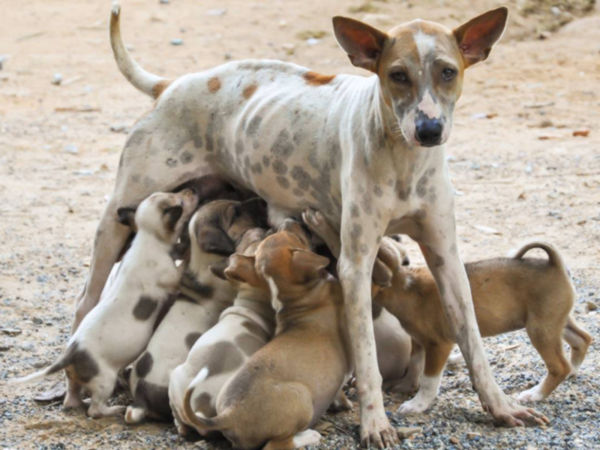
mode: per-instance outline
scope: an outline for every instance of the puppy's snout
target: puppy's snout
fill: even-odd
[[[423,146],[428,147],[439,145],[441,141],[443,126],[441,120],[436,118],[432,119],[424,117],[419,117],[415,123],[415,136],[417,141]]]

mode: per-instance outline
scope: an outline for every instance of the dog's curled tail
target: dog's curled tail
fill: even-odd
[[[536,241],[526,244],[516,251],[512,257],[515,259],[522,259],[525,254],[530,250],[538,248],[543,250],[548,254],[549,264],[554,266],[566,274],[568,274],[566,267],[563,260],[558,251],[553,245],[546,242]]]
[[[208,432],[216,430],[222,430],[226,428],[224,424],[224,418],[219,416],[211,418],[206,418],[194,411],[191,404],[191,398],[194,391],[194,386],[206,379],[208,375],[208,368],[204,367],[192,381],[186,391],[183,402],[184,404],[184,411],[186,418],[200,434],[205,434]]]
[[[134,87],[146,94],[156,99],[170,83],[170,81],[146,71],[132,58],[123,43],[120,28],[120,16],[121,8],[118,2],[114,0],[111,12],[110,29],[110,40],[114,57],[121,72]]]

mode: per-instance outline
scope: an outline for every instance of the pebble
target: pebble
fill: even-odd
[[[22,330],[17,328],[2,328],[0,331],[4,334],[12,337],[20,335],[22,332]]]
[[[128,128],[126,125],[122,124],[113,124],[115,125],[111,125],[109,129],[110,129],[111,132],[120,133],[128,133]]]
[[[598,307],[595,302],[589,301],[586,304],[587,311],[595,311],[599,308]]]
[[[8,58],[4,55],[0,55],[0,70],[4,69],[3,68],[4,63],[6,60]]]
[[[179,46],[183,45],[183,40],[180,38],[175,38],[170,41],[170,44],[174,46]]]
[[[162,4],[169,4],[170,2],[170,0],[159,0],[159,3]]]
[[[63,149],[65,153],[76,154],[78,154],[78,148],[76,145],[72,144],[67,144]]]
[[[63,79],[62,75],[59,73],[55,73],[53,76],[51,83],[54,85],[59,85],[62,83]]]
[[[319,43],[320,41],[320,39],[314,38],[310,38],[306,40],[306,44],[310,46],[313,46]]]
[[[211,9],[207,10],[206,14],[210,16],[221,16],[226,14],[227,10],[224,8],[220,8],[218,9]]]

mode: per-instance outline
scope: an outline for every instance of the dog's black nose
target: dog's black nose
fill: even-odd
[[[422,146],[429,147],[439,145],[441,141],[442,129],[443,129],[442,122],[438,119],[432,119],[420,117],[415,121],[416,131],[416,139]]]

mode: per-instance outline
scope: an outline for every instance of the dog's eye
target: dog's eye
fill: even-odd
[[[390,79],[396,83],[403,84],[407,84],[411,81],[410,80],[406,72],[399,70],[398,71],[394,71],[389,74]]]
[[[448,82],[449,81],[453,80],[456,76],[458,72],[454,69],[448,67],[443,69],[441,75],[443,80]]]

